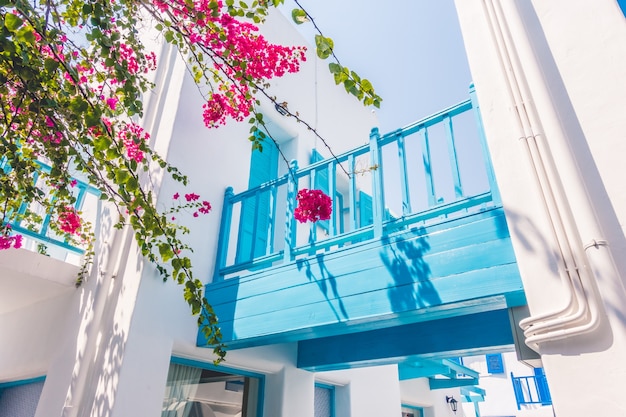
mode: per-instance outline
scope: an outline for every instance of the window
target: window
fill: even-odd
[[[205,417],[226,416],[257,417],[261,415],[261,403],[260,398],[262,387],[262,377],[237,373],[230,373],[221,366],[217,368],[209,365],[182,360],[175,360],[170,364],[161,417]]]
[[[402,417],[423,417],[423,408],[419,407],[411,406],[402,404]]]
[[[36,410],[43,387],[44,383],[45,377],[41,377],[28,380],[17,381],[4,383],[0,383],[0,417],[31,417],[35,415]]]
[[[335,394],[334,387],[330,385],[320,384],[315,383],[314,404],[314,417],[334,417],[334,400]]]
[[[502,354],[490,354],[486,355],[487,369],[488,373],[495,374],[500,374],[505,372],[503,363]]]

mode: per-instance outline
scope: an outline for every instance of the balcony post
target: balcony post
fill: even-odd
[[[287,202],[285,222],[285,234],[284,257],[284,262],[289,262],[293,260],[293,250],[296,245],[296,227],[294,213],[296,204],[297,184],[297,180],[296,173],[298,169],[298,165],[296,160],[292,160],[290,164],[290,172],[288,175],[288,183]]]
[[[226,266],[227,257],[232,219],[232,204],[231,200],[234,195],[234,191],[232,187],[227,187],[225,191],[220,225],[220,229],[215,263],[213,281],[214,282],[223,280],[223,276],[220,274],[220,270]]]
[[[370,137],[370,159],[372,170],[372,192],[373,218],[374,238],[382,237],[382,228],[384,205],[384,193],[382,177],[382,163],[378,141],[380,137],[379,131],[376,127],[371,130]]]
[[[497,205],[501,205],[501,201],[498,187],[496,181],[492,163],[487,143],[479,105],[474,84],[472,83],[469,89],[469,93],[476,124],[478,131],[480,142],[488,180],[492,197],[492,201]]]

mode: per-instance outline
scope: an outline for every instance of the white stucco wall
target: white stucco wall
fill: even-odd
[[[556,169],[550,175],[563,185],[563,195],[557,197],[571,213],[580,236],[579,247],[587,245],[591,239],[606,240],[609,245],[587,250],[591,267],[599,271],[586,284],[592,293],[598,290],[600,327],[589,333],[542,344],[541,352],[557,415],[573,416],[625,414],[626,408],[619,401],[622,381],[626,375],[626,368],[621,364],[626,342],[624,319],[626,265],[623,255],[625,249],[624,224],[626,211],[622,171],[626,125],[624,97],[626,93],[626,22],[614,0],[584,1],[475,1],[456,1],[469,62],[480,103],[487,137],[531,313],[535,316],[565,305],[567,294],[556,269],[559,250],[551,233],[552,227],[547,216],[517,122],[516,115],[523,107],[515,108],[508,97],[511,85],[505,75],[515,73],[518,82],[527,83],[531,98],[523,103],[526,109],[536,108],[539,132],[537,139],[539,146],[550,150]],[[500,60],[494,29],[490,22],[491,4],[510,31],[503,36],[518,58],[521,71],[512,71],[509,64]],[[599,251],[613,255],[597,263]],[[572,394],[582,390],[584,394],[573,399]]]
[[[149,264],[144,264],[128,230],[108,232],[98,238],[98,258],[92,276],[72,297],[68,304],[73,312],[63,323],[59,332],[62,343],[51,355],[51,362],[46,371],[47,377],[36,416],[103,416],[160,415],[170,359],[174,356],[210,363],[214,359],[211,350],[196,347],[197,324],[182,296],[182,289],[171,282],[163,283]],[[202,99],[179,60],[172,51],[155,44],[150,48],[161,51],[160,66],[154,77],[158,84],[155,91],[146,95],[144,125],[152,134],[153,146],[167,156],[167,160],[190,178],[190,184],[186,189],[166,178],[161,184],[158,170],[151,175],[159,193],[158,205],[169,208],[173,194],[193,192],[210,201],[214,208],[211,214],[194,219],[189,215],[179,215],[180,221],[190,225],[189,244],[196,249],[192,257],[195,276],[207,283],[212,276],[223,195],[226,186],[233,186],[236,192],[247,189],[250,158],[249,123],[235,124],[209,130],[202,123]],[[281,101],[288,101],[290,110],[296,111],[333,145],[333,151],[339,153],[366,142],[375,120],[371,112],[334,84],[325,63],[317,62],[311,49],[301,72],[273,82],[271,90]],[[227,358],[227,367],[265,375],[264,416],[296,416],[312,417],[315,375],[295,367],[295,344],[231,351]],[[400,415],[400,396],[396,367],[392,367],[346,371],[338,383],[338,403],[360,416]],[[274,109],[269,107],[268,119],[275,130],[288,158],[297,158],[304,167],[310,158],[311,148],[323,146],[304,125],[272,113]],[[289,44],[302,42],[302,38],[282,16],[271,16],[267,36],[272,41]],[[33,356],[25,353],[12,359],[21,363],[29,361]]]

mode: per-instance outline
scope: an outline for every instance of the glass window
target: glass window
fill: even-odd
[[[334,417],[334,387],[327,385],[315,384],[314,403],[314,417]]]
[[[403,405],[402,408],[402,417],[423,417],[423,409],[418,407],[409,406]]]
[[[259,417],[259,396],[261,385],[261,379],[257,377],[247,376],[223,372],[226,369],[204,369],[199,367],[189,366],[172,362],[170,366],[162,412],[162,417],[224,417],[228,416],[249,417]]]

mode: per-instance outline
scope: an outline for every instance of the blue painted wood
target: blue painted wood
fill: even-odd
[[[295,175],[298,169],[298,165],[296,159],[290,162],[290,170],[292,174],[288,178],[287,207],[285,221],[285,234],[284,257],[284,262],[290,262],[293,258],[293,249],[295,248],[296,236],[296,227],[295,223],[294,212],[296,205],[297,185]]]
[[[491,374],[502,374],[505,372],[504,367],[502,355],[500,352],[495,354],[490,354],[486,355],[487,370]]]
[[[328,194],[332,200],[333,213],[329,222],[329,227],[328,232],[329,236],[335,236],[337,233],[337,216],[342,217],[342,208],[339,204],[337,192],[336,179],[336,163],[333,159],[329,164],[328,173],[329,171]]]
[[[459,170],[455,139],[451,117],[444,117],[444,122],[446,138],[448,147],[448,153],[454,186],[455,195],[457,199],[462,198],[463,196],[463,190],[461,182],[461,178]]]
[[[298,367],[311,371],[320,371],[396,363],[403,361],[419,360],[425,357],[436,357],[455,356],[457,352],[470,352],[485,349],[505,349],[514,344],[507,309],[479,313],[380,329],[301,341],[298,344]]]
[[[479,102],[478,101],[474,84],[470,85],[469,93],[471,102],[480,142],[486,173],[495,205],[496,204],[501,204],[501,199],[494,172],[490,154],[488,147],[480,110]]]
[[[378,144],[380,137],[378,128],[373,128],[370,134],[370,162],[372,169],[372,191],[373,213],[374,237],[377,238],[382,236],[383,213],[385,205],[384,202],[384,192],[382,174],[382,160],[380,152],[379,143]]]
[[[402,214],[405,215],[412,213],[411,208],[410,193],[408,181],[408,176],[405,144],[404,137],[399,131],[398,136],[399,136],[397,142],[400,173],[400,186],[402,194]]]
[[[371,196],[363,191],[359,191],[359,227],[365,227],[371,225],[373,225],[374,221],[373,206],[373,200]]]
[[[349,175],[349,199],[344,216],[339,215],[344,212],[343,207],[335,207],[333,220],[341,222],[345,216],[351,221],[349,230],[338,230],[335,223],[335,233],[330,233],[330,224],[326,222],[318,222],[317,226],[328,231],[321,236],[316,236],[314,232],[310,239],[296,239],[306,243],[281,253],[289,260],[301,254],[309,254],[319,250],[331,250],[336,247],[357,243],[364,238],[368,239],[398,230],[424,220],[431,222],[439,215],[457,217],[458,213],[453,213],[450,209],[462,210],[469,208],[474,211],[498,205],[488,201],[492,193],[448,201],[443,204],[437,201],[435,185],[439,180],[435,178],[431,166],[428,132],[429,127],[447,123],[450,127],[456,116],[472,110],[472,100],[467,100],[418,121],[406,127],[382,136],[375,132],[370,143],[359,147],[337,156],[336,160],[321,160],[313,163],[309,166],[289,173],[294,176],[297,183],[304,178],[309,177],[314,170],[318,178],[323,173],[330,173],[327,177],[330,183],[334,164],[347,164],[350,172],[354,172],[355,161],[370,154],[370,158],[378,168],[371,173],[374,185],[373,191],[380,190],[376,195],[372,194],[372,210],[374,201],[378,202],[382,221],[375,221],[376,227],[363,226],[364,222],[359,217],[360,203],[355,201],[357,194],[355,175]],[[424,161],[428,209],[409,213],[410,200],[409,196],[414,190],[409,188],[408,172],[402,175],[401,181],[407,184],[399,189],[406,195],[402,200],[403,214],[401,218],[394,218],[385,206],[385,196],[383,185],[384,168],[381,163],[380,148],[395,143],[399,143],[399,149],[403,148],[402,143],[413,134],[422,136],[422,155],[413,155],[412,159],[422,157]],[[256,224],[257,235],[261,234],[258,230],[268,231],[267,243],[254,251],[252,257],[235,257],[234,264],[222,266],[220,273],[235,276],[237,272],[246,274],[257,267],[249,264],[258,263],[259,268],[268,266],[267,260],[274,257],[278,254],[270,251],[273,242],[281,238],[273,235],[274,227],[260,227]],[[244,207],[255,203],[247,201],[257,192],[261,192],[261,200],[271,200],[269,188],[273,186],[287,188],[288,178],[285,176],[278,179],[269,181],[235,196],[230,200],[230,204],[240,204]],[[279,190],[277,195],[282,199],[277,204],[277,210],[288,214],[289,206],[282,197],[288,193]],[[246,223],[254,224],[254,220],[248,222],[244,219],[240,219],[239,224],[231,225],[239,231],[252,230]],[[253,244],[251,233],[241,235],[244,242],[237,242],[237,247]],[[332,197],[336,206],[340,195],[336,193]],[[430,211],[434,207],[445,207],[445,209],[437,212]],[[363,233],[355,231],[359,226],[368,229]],[[291,228],[293,234],[301,229]],[[400,157],[395,163],[402,165]],[[398,171],[402,171],[402,166],[397,166]],[[450,185],[459,190],[458,185]],[[247,207],[243,213],[249,212]],[[450,178],[442,180],[449,182]],[[296,242],[295,236],[291,241]]]
[[[398,365],[399,375],[399,379],[403,380],[440,375],[453,379],[461,377],[479,378],[479,373],[469,368],[465,367],[447,359],[436,360],[428,359],[422,359],[412,362],[403,362]]]
[[[60,238],[53,233],[51,237],[49,234],[49,227],[52,217],[52,213],[46,213],[43,217],[42,223],[37,227],[23,227],[20,220],[11,222],[12,234],[18,233],[43,243],[56,246],[73,253],[80,254],[84,253],[84,249],[69,244],[68,241]],[[75,178],[71,179],[77,182],[74,187],[76,191],[75,201],[73,206],[78,212],[82,209],[86,195],[89,194],[99,198],[101,193],[98,189],[81,180]],[[36,161],[42,172],[48,173],[52,170],[50,166],[40,161]],[[11,168],[6,163],[6,157],[0,166],[5,173],[10,172]],[[28,203],[22,203],[17,213],[24,214],[28,208]],[[36,184],[40,176],[41,172],[35,172],[33,176],[33,184]],[[51,199],[52,203],[56,198],[54,196]]]
[[[317,239],[317,223],[312,222],[308,223],[309,227],[309,242],[313,247]],[[310,184],[316,184],[317,180],[317,169],[312,169],[309,174],[310,178]],[[328,194],[327,180],[326,182],[325,194]],[[328,223],[326,220],[324,228],[327,230],[328,228]]]
[[[442,389],[447,389],[460,387],[473,386],[478,384],[479,382],[478,378],[453,379],[433,378],[429,378],[429,386],[431,390]]]
[[[435,186],[432,167],[432,162],[430,150],[430,144],[429,139],[428,132],[427,128],[423,128],[418,131],[421,137],[422,153],[422,159],[424,168],[426,185],[426,189],[428,201],[428,207],[434,207],[437,201]]]
[[[354,173],[350,175],[349,184],[349,201],[348,206],[350,209],[350,222],[349,226],[351,231],[357,230],[357,209],[356,211],[357,204],[356,197],[357,193],[355,169],[355,158],[353,154],[348,157],[348,164],[349,172]]]
[[[253,196],[242,201],[236,259],[237,262],[247,262],[257,257],[265,256],[269,240],[268,231],[272,229],[269,223],[271,219],[271,213],[269,188],[256,188]],[[276,178],[278,169],[278,150],[275,144],[264,140],[263,145],[263,151],[254,149],[251,154],[249,188],[254,188]]]
[[[270,211],[269,226],[267,243],[266,254],[270,254],[274,253],[274,239],[276,227],[277,198],[277,185],[270,185]]]
[[[349,321],[354,328],[372,328],[478,311],[507,307],[505,294],[518,293],[523,301],[523,291],[502,212],[500,208],[425,228],[418,228],[375,240],[300,259],[288,265],[242,278],[229,280],[207,286],[207,296],[220,319],[225,341],[231,346],[248,346],[322,336],[345,330],[345,323]]]
[[[226,264],[227,253],[229,242],[232,217],[232,210],[233,206],[230,202],[234,195],[234,191],[232,187],[227,187],[225,191],[224,196],[220,226],[219,236],[216,255],[216,259],[213,277],[213,282],[221,281],[223,277],[220,271]]]

